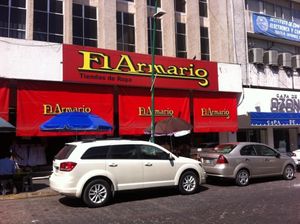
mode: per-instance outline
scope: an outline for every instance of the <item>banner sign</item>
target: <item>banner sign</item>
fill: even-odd
[[[300,125],[300,114],[298,113],[279,113],[257,112],[249,112],[250,117],[250,121],[251,125],[256,126],[291,126],[295,125],[298,126]]]
[[[110,87],[101,87],[93,85],[85,85],[58,83],[52,83],[34,82],[18,82],[17,105],[17,136],[44,136],[77,135],[110,134],[111,132],[94,132],[89,131],[85,132],[66,132],[58,131],[52,132],[40,130],[40,125],[54,116],[63,112],[71,112],[76,111],[96,114],[112,125],[113,125],[113,89]]]
[[[295,41],[300,41],[300,24],[290,21],[279,18],[272,17],[260,14],[253,13],[252,16],[254,33],[257,33],[272,37],[285,39]]]
[[[151,97],[148,90],[143,89],[139,88],[127,88],[123,87],[125,88],[120,88],[119,101],[119,131],[120,135],[133,135],[138,134],[143,135],[146,128],[151,125]],[[189,91],[176,91],[176,96],[174,96],[174,92],[167,90],[155,90],[155,122],[174,116],[174,117],[178,117],[190,123],[190,106]]]
[[[8,121],[9,117],[9,93],[8,80],[2,79],[0,79],[0,117],[7,121]]]
[[[204,94],[196,94],[193,99],[194,109],[194,132],[236,132],[238,128],[237,111],[237,96],[233,94],[222,93],[222,95],[219,95],[211,93]]]
[[[188,90],[211,91],[218,91],[218,83],[217,62],[204,61],[160,56],[155,56],[155,62],[153,67],[152,62],[151,55],[139,54],[131,52],[125,52],[72,45],[63,45],[63,81],[68,82],[90,83],[112,85],[125,86],[146,87],[150,88],[152,84],[152,74],[155,78],[155,88],[180,89]]]

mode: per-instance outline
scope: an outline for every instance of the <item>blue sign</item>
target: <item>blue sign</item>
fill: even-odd
[[[269,36],[277,38],[281,38],[290,40],[295,41],[300,41],[300,24],[290,21],[274,17],[272,17],[260,14],[253,13],[252,17],[253,21],[253,23],[254,33],[258,33]]]
[[[261,112],[249,112],[250,117],[250,121],[251,125],[256,126],[281,126],[292,125],[290,126],[296,125],[300,125],[300,113],[279,113]]]

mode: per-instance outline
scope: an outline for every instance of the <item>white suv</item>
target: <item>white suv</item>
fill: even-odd
[[[53,165],[53,172],[50,178],[50,187],[56,191],[67,196],[74,196],[82,199],[85,204],[90,207],[99,207],[105,205],[112,197],[115,191],[138,189],[165,186],[178,186],[179,191],[183,194],[190,194],[195,193],[198,189],[199,184],[205,183],[206,174],[199,161],[183,157],[178,157],[159,145],[145,141],[121,140],[100,140],[96,141],[67,143],[54,158]]]

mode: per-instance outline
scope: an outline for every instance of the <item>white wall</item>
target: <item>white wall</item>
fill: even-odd
[[[241,93],[242,91],[242,77],[241,66],[238,64],[232,64],[218,63],[218,77],[219,87],[219,91],[226,92],[236,92]]]
[[[16,39],[8,38],[0,38],[0,77],[4,78],[25,79],[37,80],[56,81],[62,81],[62,45],[55,43],[50,43],[38,41],[33,41]]]
[[[63,44],[51,43],[36,41],[5,38],[0,38],[0,77],[4,78],[36,80],[55,81],[62,81],[63,79],[62,48]],[[226,92],[233,92],[242,93],[242,81],[241,66],[237,64],[218,63],[218,75],[219,91]]]

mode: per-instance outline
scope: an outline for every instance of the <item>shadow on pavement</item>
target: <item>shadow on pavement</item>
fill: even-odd
[[[221,178],[215,177],[208,177],[207,180],[207,184],[212,185],[226,187],[234,186],[236,185],[234,179]],[[276,176],[274,177],[263,177],[250,179],[249,185],[257,184],[262,183],[272,182],[279,181],[284,181],[282,177],[280,176]],[[295,176],[294,179],[296,178]]]
[[[156,198],[165,197],[175,196],[180,194],[177,189],[178,188],[153,188],[155,189],[150,189],[134,190],[117,192],[114,197],[114,198],[110,204],[116,204],[133,201],[137,201]],[[74,207],[87,207],[81,200],[77,198],[72,198],[64,197],[60,199],[59,198],[59,202],[67,206]],[[200,185],[199,190],[196,194],[200,193],[209,189],[209,188]]]

